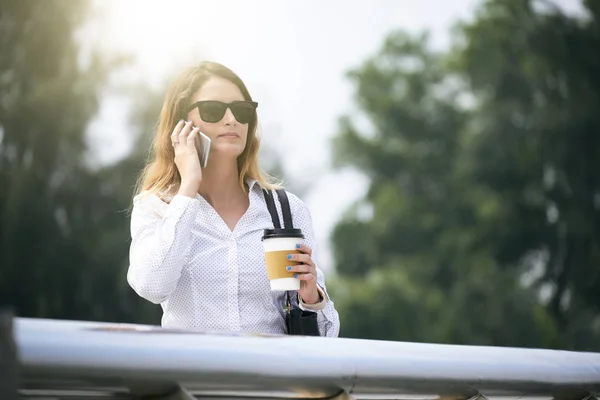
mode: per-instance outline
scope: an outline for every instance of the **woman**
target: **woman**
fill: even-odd
[[[283,307],[285,292],[271,291],[267,277],[261,237],[265,228],[274,227],[261,189],[276,188],[260,170],[258,160],[259,140],[256,133],[257,121],[256,107],[245,85],[237,75],[223,65],[205,62],[182,73],[167,93],[160,116],[153,144],[153,156],[141,175],[132,209],[130,263],[127,278],[130,285],[142,297],[163,307],[162,326],[172,328],[187,328],[204,330],[261,333],[286,333]],[[295,227],[302,229],[306,240],[292,260],[302,263],[291,268],[301,283],[298,295],[300,308],[317,312],[319,329],[322,336],[337,336],[339,331],[339,316],[326,292],[324,275],[314,262],[316,253],[310,212],[305,204],[293,194],[288,195]],[[208,164],[203,169],[195,143],[200,131],[212,140]]]

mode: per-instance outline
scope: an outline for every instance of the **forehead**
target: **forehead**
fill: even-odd
[[[224,102],[241,101],[245,100],[240,89],[232,82],[226,79],[219,77],[210,77],[204,84],[194,95],[192,98],[192,102],[208,100],[216,100]]]

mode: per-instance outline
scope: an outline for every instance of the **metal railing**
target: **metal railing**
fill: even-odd
[[[205,398],[341,398],[431,400],[470,399],[480,397],[491,399],[516,399],[522,397],[544,399],[590,399],[600,394],[600,354],[532,349],[446,345],[332,338],[210,333],[171,330],[150,326],[16,318],[14,322],[14,332],[20,363],[20,394],[22,398],[128,398],[178,399]]]

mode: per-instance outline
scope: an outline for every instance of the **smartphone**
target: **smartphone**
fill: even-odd
[[[206,168],[208,161],[210,151],[211,143],[211,139],[202,132],[198,132],[196,139],[196,147],[200,156],[200,163],[202,168]]]

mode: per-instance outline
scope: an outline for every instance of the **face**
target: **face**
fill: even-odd
[[[207,122],[203,120],[197,106],[188,113],[188,119],[192,120],[194,125],[200,127],[201,132],[207,135],[211,140],[211,154],[217,155],[228,156],[236,158],[244,151],[247,139],[249,123],[243,123],[239,122],[230,108],[227,108],[222,118],[216,122]],[[223,78],[217,77],[211,77],[193,96],[190,102],[190,105],[200,101],[219,101],[224,103],[228,103],[245,100],[239,88],[233,83]],[[214,109],[208,109],[207,116],[212,111],[213,116],[215,114]],[[216,114],[219,115],[218,108]],[[245,118],[240,118],[243,122]]]

